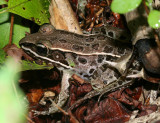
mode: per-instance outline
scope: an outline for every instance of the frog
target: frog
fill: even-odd
[[[132,84],[134,81],[134,79],[131,79],[133,74],[140,72],[140,66],[136,59],[134,59],[135,56],[133,52],[133,47],[130,43],[121,40],[129,38],[120,38],[120,40],[114,38],[118,35],[117,37],[121,37],[117,32],[115,33],[116,30],[112,28],[104,33],[110,34],[108,35],[101,34],[89,35],[83,35],[70,32],[62,30],[57,30],[51,24],[46,24],[41,27],[37,33],[31,34],[27,36],[20,40],[19,45],[27,54],[36,59],[39,59],[45,62],[48,62],[57,67],[61,71],[63,72],[62,82],[61,87],[61,91],[55,100],[56,104],[60,107],[63,107],[69,96],[69,90],[68,92],[69,84],[69,78],[74,74],[76,74],[85,80],[90,82],[94,90],[94,91],[87,95],[97,95],[113,91]],[[41,115],[48,115],[56,112],[59,110],[53,104],[48,111],[35,111],[36,114]],[[132,76],[127,78],[129,79],[124,79],[127,75]],[[118,31],[122,33],[124,31]],[[85,96],[87,98],[89,97]]]

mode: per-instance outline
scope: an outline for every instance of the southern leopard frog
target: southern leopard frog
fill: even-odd
[[[64,71],[69,70],[77,74],[83,78],[90,81],[95,89],[103,88],[102,86],[106,86],[105,88],[111,91],[114,89],[122,87],[128,84],[132,83],[132,80],[117,81],[123,74],[126,70],[130,60],[132,57],[132,49],[130,44],[124,43],[101,34],[99,35],[81,35],[61,30],[56,30],[53,26],[49,25],[45,25],[40,28],[39,32],[27,36],[20,41],[20,45],[24,51],[28,53],[31,56],[54,64],[59,69]],[[115,30],[109,30],[109,34],[116,35],[118,33],[114,33]],[[137,66],[136,60],[132,65],[137,70],[136,64]],[[66,90],[62,93],[67,95],[67,91],[68,86],[63,90]],[[48,113],[53,113],[57,111],[50,109],[53,110]],[[42,114],[47,114],[45,113],[39,113]],[[63,105],[58,104],[61,106]]]

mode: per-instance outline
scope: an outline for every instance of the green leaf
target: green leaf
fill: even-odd
[[[0,49],[0,64],[3,64],[5,60],[5,55],[6,55],[4,51],[5,50]]]
[[[0,14],[7,12],[8,12],[7,7],[0,9]]]
[[[148,22],[151,27],[154,28],[159,28],[160,26],[160,11],[154,10],[152,10],[149,14],[148,18]]]
[[[0,5],[3,5],[8,3],[4,0],[0,0]]]
[[[20,89],[18,85],[19,74],[16,72],[18,72],[20,68],[19,64],[14,61],[13,59],[8,59],[6,63],[0,70],[0,106],[0,123],[24,123],[25,121],[24,122],[25,117],[24,117],[27,112],[25,107],[27,107],[27,104],[24,99],[24,94]]]
[[[30,28],[25,26],[22,26],[23,22],[24,19],[19,16],[15,15],[14,16],[15,20],[13,21],[15,22],[13,28],[13,34],[12,39],[12,43],[17,44],[15,45],[19,46],[19,42],[24,36],[25,38],[25,33],[28,32],[30,32]]]
[[[47,18],[49,18],[48,13],[49,1],[47,0],[9,0],[8,5],[8,9],[10,9],[9,11],[13,13],[17,14],[27,19],[31,20],[40,25],[41,25],[45,23],[49,23],[49,19]]]
[[[134,9],[139,6],[142,0],[113,0],[112,4],[111,5],[111,10],[114,12],[122,14],[126,13]]]
[[[72,61],[69,65],[69,66],[74,67],[75,67],[75,63],[73,62]]]
[[[10,13],[6,12],[1,14],[0,15],[0,35],[1,33],[0,40],[0,49],[4,47],[4,46],[8,44],[9,40],[10,30]],[[29,28],[24,26],[22,26],[22,22],[23,20],[21,19],[24,19],[19,16],[15,15],[14,14],[15,21],[14,19],[13,34],[12,39],[12,43],[17,44],[15,45],[19,46],[19,40],[23,38],[25,36],[25,32],[29,32]]]
[[[31,63],[32,62],[23,60],[22,63],[22,71],[30,70],[34,70],[47,69],[51,69],[54,67],[52,66],[48,66],[48,65],[44,63],[41,65],[36,64],[35,62]]]
[[[0,36],[1,34],[0,39],[0,49],[3,48],[7,43],[8,45],[9,37],[10,28],[9,15],[11,15],[7,12],[5,13],[0,14]]]

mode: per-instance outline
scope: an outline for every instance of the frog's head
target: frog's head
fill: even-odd
[[[69,59],[71,60],[67,61],[68,59],[66,56],[66,52],[62,50],[62,49],[55,45],[53,45],[54,40],[56,40],[57,36],[53,34],[55,30],[53,26],[48,24],[47,24],[43,26],[39,29],[39,32],[32,34],[28,35],[22,39],[20,40],[19,44],[20,46],[27,54],[36,59],[38,59],[49,62],[49,63],[53,63],[55,65],[59,65],[65,68],[73,69],[72,68],[74,67],[74,63],[72,62],[73,60],[71,56]]]
[[[96,36],[85,36],[61,30],[57,30],[51,25],[47,24],[42,26],[37,33],[31,34],[23,38],[19,43],[19,44],[24,51],[32,57],[47,61],[53,63],[57,65],[58,64],[66,68],[80,67],[81,62],[84,68],[84,63],[87,66],[85,63],[89,64],[90,61],[87,56],[91,56],[94,55],[97,59],[97,55],[104,55],[109,54],[113,54],[109,52],[105,53],[106,52],[102,51],[109,47],[107,46],[106,45],[106,39],[103,35],[101,38]],[[108,40],[107,40],[107,44],[112,42]],[[80,58],[80,56],[86,56],[85,58]]]

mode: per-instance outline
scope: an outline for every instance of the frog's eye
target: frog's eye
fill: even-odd
[[[39,30],[40,33],[45,34],[50,34],[54,32],[55,30],[55,29],[52,25],[48,24],[44,24],[46,25],[41,26]]]
[[[42,44],[37,44],[37,45],[36,49],[38,54],[41,55],[47,55],[48,51],[47,47]]]

